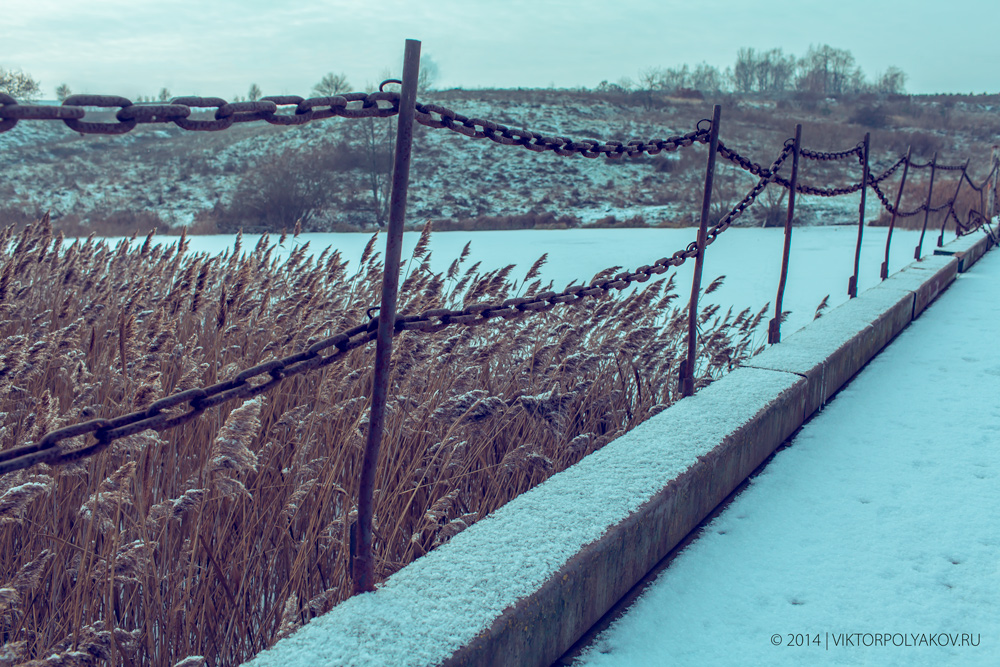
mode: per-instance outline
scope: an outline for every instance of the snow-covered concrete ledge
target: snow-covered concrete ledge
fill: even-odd
[[[935,248],[934,255],[953,256],[959,261],[958,272],[965,272],[993,246],[992,242],[989,236],[979,233],[973,233],[955,239],[940,248]]]
[[[549,665],[560,656],[722,501],[820,406],[953,281],[960,260],[943,256],[925,258],[831,312],[755,358],[752,365],[737,370],[663,412],[480,521],[444,545],[394,574],[375,592],[351,598],[247,663],[255,667],[296,667],[300,665]]]

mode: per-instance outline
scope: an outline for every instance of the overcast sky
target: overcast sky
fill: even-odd
[[[439,67],[438,87],[591,87],[602,81],[636,76],[642,68],[706,62],[722,68],[732,64],[739,47],[783,48],[785,52],[803,56],[811,43],[849,49],[869,78],[894,64],[909,74],[908,92],[997,92],[1000,79],[1000,4],[995,0],[765,0],[507,0],[500,2],[440,0],[178,0],[154,3],[141,0],[36,0],[22,2],[4,0],[0,15],[0,67],[27,71],[42,84],[42,98],[53,98],[55,86],[66,82],[74,92],[118,94],[130,97],[155,94],[165,86],[175,95],[242,96],[255,81],[266,94],[309,94],[325,72],[346,72],[354,90],[381,79],[386,68],[399,72],[405,38],[415,38]]]

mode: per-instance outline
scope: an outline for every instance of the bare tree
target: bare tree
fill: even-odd
[[[805,57],[799,61],[799,76],[796,82],[797,89],[820,94],[833,95],[857,91],[864,82],[864,76],[860,69],[856,67],[854,58],[849,50],[835,48],[824,44],[819,46],[810,46]]]
[[[689,88],[691,83],[690,71],[687,64],[683,64],[681,67],[669,68],[663,71],[662,80],[662,86],[664,90],[672,92],[682,88]]]
[[[329,72],[313,87],[313,93],[319,96],[333,96],[344,92],[348,92],[350,87],[346,74]]]
[[[785,56],[782,49],[778,48],[759,52],[752,48],[745,47],[740,49],[731,75],[734,87],[738,92],[745,93],[757,92],[768,93],[781,92],[789,88],[795,73],[796,59],[793,55]]]
[[[734,89],[739,93],[753,93],[756,80],[757,55],[755,49],[748,47],[741,47],[737,53],[737,58],[732,70],[731,76]]]
[[[172,96],[169,90],[165,87],[161,89],[161,90],[158,96],[158,101],[163,102],[168,102]]]
[[[0,92],[6,93],[20,100],[24,100],[29,101],[37,99],[40,92],[40,84],[28,74],[20,70],[16,71],[0,68]]]
[[[69,86],[65,83],[58,86],[55,90],[56,95],[57,99],[60,103],[64,101],[73,94]]]
[[[903,70],[895,66],[890,66],[886,71],[877,78],[876,88],[877,92],[884,94],[905,94],[906,84],[908,76]]]
[[[703,92],[712,92],[721,91],[723,84],[723,77],[717,68],[705,62],[703,62],[695,66],[691,76],[691,86],[696,89]]]
[[[768,51],[759,53],[756,60],[754,70],[756,81],[756,88],[758,92],[769,93],[775,93],[785,91],[789,86],[795,73],[796,61],[794,55],[784,56],[782,48],[776,48]]]
[[[252,102],[259,100],[262,96],[262,91],[256,83],[252,83],[248,91],[247,95],[247,99]]]
[[[418,92],[423,93],[432,90],[439,76],[439,68],[437,63],[431,56],[427,55],[421,58],[418,79]]]
[[[362,131],[361,142],[366,159],[365,172],[368,190],[371,196],[371,211],[376,223],[381,227],[385,225],[388,218],[394,145],[395,141],[395,124],[388,119],[368,117],[361,120],[360,126]]]
[[[646,107],[651,106],[653,93],[658,90],[662,89],[663,75],[663,69],[656,67],[649,67],[640,71],[638,77],[638,87],[646,93]]]

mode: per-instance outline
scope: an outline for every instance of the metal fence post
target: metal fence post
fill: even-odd
[[[932,204],[932,197],[936,167],[937,152],[935,152],[931,161],[931,171],[929,187],[925,207],[925,217],[920,237],[914,253],[914,259],[919,261],[922,251],[922,246],[928,223],[930,211]]]
[[[780,342],[780,330],[782,311],[783,294],[786,282],[790,253],[790,248],[797,182],[797,178],[800,150],[802,125],[797,123],[795,135],[787,214],[784,235],[784,244],[781,270],[775,304],[775,316],[769,323],[768,332],[769,344],[775,344]]]
[[[368,433],[361,472],[358,496],[358,515],[356,533],[356,557],[353,563],[353,594],[374,590],[375,581],[372,530],[374,484],[383,429],[389,383],[392,342],[395,320],[403,229],[405,214],[421,42],[416,40],[406,40],[395,152],[381,301],[376,342],[375,364]]]
[[[994,176],[992,185],[989,190],[988,197],[987,216],[987,220],[991,222],[994,215],[998,182],[1000,178],[1000,146],[994,145],[992,149],[991,166]]]
[[[689,322],[687,358],[681,363],[679,384],[682,396],[691,396],[694,392],[694,374],[697,346],[697,309],[707,237],[707,229],[713,186],[716,157],[718,149],[721,105],[714,105],[710,136],[709,151],[699,231],[697,241],[697,251],[692,286],[691,298],[689,304]]]
[[[866,202],[866,194],[869,178],[870,133],[866,133],[863,144],[863,173],[859,214],[858,236],[857,241],[853,275],[849,278],[848,294],[850,298],[855,298],[857,294],[857,287],[859,271]]]
[[[900,184],[891,218],[886,241],[884,262],[881,267],[881,279],[884,280],[888,277],[888,273],[890,246],[894,226],[905,186],[910,160],[912,147],[908,146],[904,164],[904,168]]]
[[[949,203],[948,211],[943,220],[939,235],[937,242],[937,247],[942,247],[944,234],[946,225],[949,219],[954,213],[954,207],[958,196],[964,183],[966,171],[969,163],[969,159],[967,159],[965,164],[962,169],[958,181],[958,185],[954,194]],[[960,236],[959,224],[956,224],[956,236]]]

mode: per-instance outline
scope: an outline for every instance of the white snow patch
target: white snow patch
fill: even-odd
[[[815,664],[996,665],[1000,632],[1000,575],[996,555],[1000,540],[1000,449],[996,445],[1000,424],[1000,369],[992,342],[1000,325],[1000,306],[994,289],[1000,272],[1000,253],[992,253],[975,265],[840,393],[703,533],[675,559],[625,615],[600,636],[576,664],[590,667],[658,664],[713,665],[746,664],[788,665]],[[929,646],[931,634],[939,644],[942,632],[968,641],[965,646]],[[890,644],[874,647],[874,633],[889,633]],[[809,644],[788,647],[808,634]],[[850,634],[854,646],[843,646]]]

